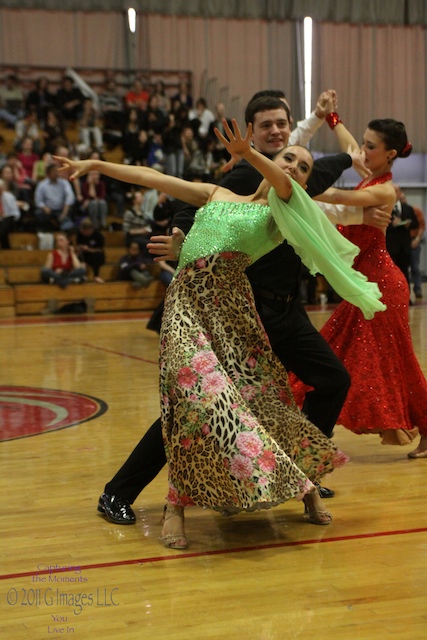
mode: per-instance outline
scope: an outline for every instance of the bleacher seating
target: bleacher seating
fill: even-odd
[[[40,271],[45,262],[48,251],[30,247],[37,247],[37,234],[15,233],[10,235],[11,250],[0,250],[0,317],[46,313],[52,306],[51,301],[55,302],[54,306],[58,308],[62,305],[72,302],[86,301],[90,311],[106,311],[155,310],[165,295],[165,286],[158,280],[154,280],[147,288],[135,289],[130,283],[117,281],[118,262],[125,252],[122,232],[105,232],[106,244],[105,250],[106,262],[101,268],[100,275],[106,282],[102,283],[91,281],[90,276],[86,283],[70,285],[64,290],[55,285],[48,285],[41,282]],[[159,265],[148,265],[154,276],[159,274]]]

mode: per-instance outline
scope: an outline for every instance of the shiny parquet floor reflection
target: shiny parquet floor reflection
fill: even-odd
[[[299,638],[322,640],[426,639],[427,635],[427,521],[426,494],[427,460],[407,460],[407,448],[383,447],[375,436],[354,436],[338,426],[334,440],[351,456],[351,462],[324,483],[336,490],[336,497],[327,503],[335,518],[331,526],[321,527],[303,522],[301,505],[293,502],[268,512],[224,518],[207,510],[189,509],[186,526],[191,545],[186,553],[164,549],[159,542],[161,511],[166,490],[165,469],[134,503],[138,524],[124,527],[108,523],[95,511],[99,494],[159,412],[157,364],[158,335],[146,330],[144,316],[108,316],[0,321],[0,388],[12,386],[66,391],[101,400],[108,405],[105,412],[85,422],[59,430],[0,443],[1,490],[0,638],[7,640],[35,640],[64,636],[82,639],[177,640],[207,639],[290,640]],[[415,349],[423,369],[427,374],[427,302],[409,309]],[[329,310],[314,310],[311,317],[319,329],[328,316]],[[8,428],[20,422],[9,415]],[[25,408],[12,406],[18,417]]]

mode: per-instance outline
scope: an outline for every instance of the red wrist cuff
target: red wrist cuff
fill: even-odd
[[[340,123],[342,123],[342,121],[338,113],[336,112],[331,112],[333,113],[329,113],[326,117],[326,120],[329,126],[332,130]]]

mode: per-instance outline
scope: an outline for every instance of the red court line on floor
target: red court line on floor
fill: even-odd
[[[87,343],[78,343],[84,346],[93,349],[98,350],[116,355],[117,355],[131,359],[139,360],[140,361],[158,366],[158,361],[154,361],[143,358],[142,357],[113,350],[107,348],[101,347]]]
[[[399,530],[331,537],[320,539],[309,539],[305,540],[252,546],[190,553],[181,553],[177,555],[166,555],[102,563],[82,565],[65,568],[43,570],[0,575],[0,580],[4,580],[68,572],[73,573],[77,570],[82,571],[132,565],[153,563],[174,560],[223,555],[234,553],[242,553],[246,552],[316,544],[366,539],[402,535],[407,535],[427,532],[427,527]]]
[[[57,315],[44,317],[42,316],[16,316],[18,317],[0,319],[0,326],[11,327],[13,326],[62,324],[77,323],[86,323],[111,322],[127,320],[146,320],[150,317],[152,312],[134,312],[130,313],[110,313],[91,315],[80,314],[76,315]]]

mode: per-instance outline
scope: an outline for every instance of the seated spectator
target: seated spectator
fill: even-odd
[[[145,251],[150,236],[152,231],[151,221],[144,211],[143,207],[144,195],[141,191],[137,191],[133,194],[131,207],[126,210],[123,219],[123,230],[125,234],[125,242],[127,247],[131,241],[135,241],[139,244],[141,251]]]
[[[21,150],[24,139],[29,138],[32,140],[34,152],[38,154],[41,149],[41,131],[38,124],[36,111],[32,110],[25,113],[23,117],[18,119],[15,124],[15,138],[14,145],[17,150]]]
[[[38,121],[42,128],[46,122],[48,110],[55,108],[56,99],[55,94],[49,89],[49,80],[44,75],[36,81],[34,89],[28,93],[25,105],[26,110],[36,110]]]
[[[111,146],[116,146],[121,142],[124,119],[124,101],[122,96],[117,89],[115,81],[111,78],[106,81],[104,91],[99,95],[100,113],[103,120],[104,141]]]
[[[7,155],[5,149],[5,141],[4,137],[0,135],[0,168],[2,168],[6,163],[7,159]]]
[[[30,137],[26,137],[22,139],[21,150],[18,154],[18,158],[22,165],[29,183],[33,184],[33,176],[34,166],[36,162],[40,159],[40,156],[36,153],[34,151],[33,139]]]
[[[125,105],[127,109],[136,109],[139,111],[145,111],[147,108],[150,95],[144,86],[140,79],[135,79],[130,90],[125,94]]]
[[[185,106],[189,109],[193,108],[193,99],[190,93],[188,83],[184,81],[180,82],[178,92],[171,97],[171,100],[174,101],[178,100],[181,104],[181,105]]]
[[[75,86],[72,78],[68,76],[63,76],[61,85],[56,94],[56,106],[64,121],[77,122],[81,116],[83,109],[84,96],[79,88]]]
[[[159,109],[161,109],[166,116],[168,115],[171,109],[171,100],[167,95],[165,89],[165,85],[163,81],[160,80],[155,83],[152,94],[153,96],[157,97]]]
[[[95,108],[93,102],[90,98],[85,98],[83,105],[83,112],[79,122],[79,129],[80,141],[83,148],[79,150],[87,152],[94,146],[102,152],[103,148],[103,137],[100,125],[99,116],[98,112]]]
[[[188,124],[188,111],[187,107],[183,106],[178,102],[173,110],[169,113],[169,122],[162,134],[164,151],[165,152],[166,174],[182,178],[184,170],[184,155],[182,138],[183,130]]]
[[[20,217],[20,213],[15,196],[11,192],[7,190],[7,186],[4,180],[0,179],[0,245],[2,249],[10,249],[9,238],[9,234],[13,231],[15,223]]]
[[[147,165],[159,171],[164,172],[165,170],[165,156],[163,146],[162,132],[154,132],[152,136],[149,150],[147,158]]]
[[[172,221],[176,206],[169,198],[166,193],[160,193],[158,197],[158,202],[154,209],[152,227],[152,235],[170,235],[172,231]],[[157,262],[161,269],[159,279],[165,286],[169,285],[175,272],[176,264],[164,261]]]
[[[79,258],[85,265],[91,267],[94,276],[94,280],[99,283],[105,282],[99,275],[100,268],[105,262],[105,253],[104,251],[105,239],[103,235],[99,230],[95,228],[92,222],[89,218],[83,218],[80,222],[76,241]]]
[[[147,110],[142,115],[141,125],[143,129],[147,131],[149,136],[153,135],[155,132],[160,133],[164,130],[168,123],[168,116],[159,107],[159,102],[157,96],[151,96],[148,105]]]
[[[6,190],[11,192],[15,197],[18,203],[18,207],[22,210],[24,205],[29,205],[28,200],[20,198],[21,193],[20,188],[15,178],[13,167],[9,162],[1,168],[0,173],[0,178],[5,181],[6,186]]]
[[[195,150],[191,159],[187,165],[187,178],[193,180],[200,180],[206,182],[215,182],[214,170],[219,166],[219,163],[215,163],[213,153],[215,146],[215,142],[211,137],[207,137],[199,141],[199,148]]]
[[[0,119],[9,125],[14,126],[17,120],[23,116],[24,110],[24,93],[19,85],[18,78],[13,74],[9,74],[4,81],[4,86],[0,87]]]
[[[128,164],[136,165],[141,166],[147,166],[147,160],[151,144],[151,140],[148,135],[147,131],[141,129],[138,134],[136,144],[132,145],[127,148],[127,155],[126,159]]]
[[[189,116],[190,122],[193,121],[194,130],[197,134],[199,138],[203,138],[207,136],[209,132],[210,125],[215,119],[213,112],[207,108],[207,104],[206,100],[201,96],[197,101],[194,109],[190,110]]]
[[[9,166],[12,172],[13,182],[15,186],[15,190],[13,192],[17,200],[21,200],[31,204],[33,191],[32,184],[28,179],[22,163],[19,159],[16,151],[12,151],[7,154],[7,161],[5,166]]]
[[[185,126],[182,132],[181,141],[182,139],[182,147],[184,156],[184,160],[183,179],[192,179],[192,174],[190,168],[190,164],[191,164],[195,154],[199,149],[199,144],[195,136],[194,131],[191,126]]]
[[[155,204],[153,210],[151,221],[152,235],[170,235],[171,231],[171,225],[174,214],[177,208],[177,201],[171,200],[167,194],[163,192],[158,192],[154,190],[148,190],[145,194],[145,199],[151,195],[151,192],[155,191],[157,195]]]
[[[230,155],[215,134],[215,127],[224,135],[224,130],[223,119],[225,119],[230,127],[232,127],[231,119],[225,117],[225,106],[223,102],[218,102],[215,107],[215,113],[216,117],[209,127],[209,135],[215,142],[215,146],[213,152],[215,162],[218,163],[224,164],[230,160]]]
[[[133,159],[137,154],[137,150],[139,143],[140,121],[138,109],[134,107],[129,109],[123,131],[122,142],[122,146],[125,156],[124,163],[129,164],[134,164]]]
[[[81,185],[81,190],[83,198],[81,208],[85,215],[88,215],[95,229],[105,229],[107,225],[108,205],[106,199],[106,183],[101,177],[100,173],[96,171],[90,171]]]
[[[146,265],[152,263],[152,260],[141,252],[139,243],[135,241],[129,241],[127,254],[120,258],[118,279],[122,281],[131,281],[134,288],[139,288],[148,286],[154,279]]]
[[[46,169],[46,178],[38,183],[36,187],[34,196],[35,204],[35,215],[37,223],[41,230],[47,231],[56,230],[67,231],[74,228],[74,223],[70,215],[70,211],[75,202],[75,197],[69,181],[59,176],[58,172],[58,168],[56,164],[51,164]]]
[[[41,270],[42,281],[49,284],[56,284],[65,289],[70,283],[81,283],[85,281],[86,273],[86,269],[81,263],[77,256],[74,248],[71,244],[69,239],[64,233],[58,233],[55,238],[55,249],[49,252],[46,261],[45,265]]]
[[[41,157],[34,163],[33,168],[32,181],[34,185],[35,185],[46,177],[46,167],[54,162],[52,156],[50,152],[44,152]]]
[[[62,118],[59,115],[54,109],[48,109],[45,123],[41,131],[41,137],[44,150],[50,153],[54,153],[57,146],[67,146],[67,139]]]

